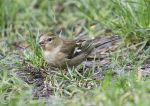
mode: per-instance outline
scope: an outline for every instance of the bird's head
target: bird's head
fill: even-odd
[[[62,41],[63,40],[54,34],[50,32],[48,33],[42,34],[40,35],[38,43],[39,43],[40,47],[44,50],[49,50],[55,48],[60,45],[61,45]]]

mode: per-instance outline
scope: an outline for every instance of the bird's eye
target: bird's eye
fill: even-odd
[[[51,41],[52,39],[53,38],[48,38],[47,41]]]

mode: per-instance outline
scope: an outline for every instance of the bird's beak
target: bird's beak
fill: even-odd
[[[40,41],[39,44],[40,46],[44,46],[45,45],[44,41]]]

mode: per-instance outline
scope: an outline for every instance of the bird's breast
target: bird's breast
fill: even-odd
[[[44,55],[44,57],[45,61],[49,63],[53,63],[55,60],[56,54],[53,52],[45,51],[43,55]]]
[[[56,47],[58,48],[54,48],[53,50],[48,51],[44,51],[43,54],[45,61],[51,64],[56,65],[63,64],[61,63],[62,61],[65,57],[65,55],[64,54],[60,52],[60,47]]]

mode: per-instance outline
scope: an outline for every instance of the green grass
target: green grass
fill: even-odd
[[[59,0],[0,0],[0,100],[0,105],[18,106],[22,105],[29,106],[40,106],[45,104],[45,102],[55,106],[91,106],[102,105],[120,106],[124,105],[139,106],[149,106],[150,93],[150,78],[148,77],[141,78],[137,75],[138,69],[143,61],[150,55],[150,51],[149,47],[145,48],[145,45],[149,44],[150,36],[150,12],[149,10],[150,4],[149,0],[127,0],[123,2],[123,0],[78,0],[61,0],[64,10],[56,11]],[[79,21],[83,22],[81,26],[84,30],[81,34],[91,37],[101,34],[104,29],[111,29],[114,33],[119,35],[122,39],[128,45],[126,50],[121,49],[113,53],[111,67],[105,74],[101,80],[97,81],[92,79],[92,69],[84,73],[80,73],[75,69],[70,70],[66,75],[60,70],[53,76],[50,82],[50,86],[53,91],[52,95],[49,100],[43,99],[37,100],[33,98],[32,91],[33,85],[29,85],[16,77],[14,71],[19,68],[25,66],[20,61],[19,57],[26,59],[31,66],[42,68],[47,66],[42,57],[40,49],[37,45],[36,40],[37,36],[42,32],[51,31],[58,34],[62,33],[68,39],[75,38],[74,28]],[[15,42],[19,42],[22,44],[30,44],[30,49],[17,49],[11,45]],[[132,66],[131,70],[127,69],[128,64]],[[113,72],[119,73],[116,75],[112,75]],[[92,24],[97,27],[93,29]],[[140,42],[142,46],[137,46]],[[140,51],[140,55],[136,53]],[[135,43],[137,45],[131,45]]]
[[[115,20],[113,23],[117,28],[120,32],[123,37],[129,39],[127,40],[137,39],[148,40],[148,42],[150,37],[149,33],[149,29],[150,17],[148,9],[150,5],[150,2],[147,0],[134,0],[136,1],[131,0],[123,2],[122,2],[119,0],[114,1],[114,2],[116,5],[115,13],[117,18]]]

